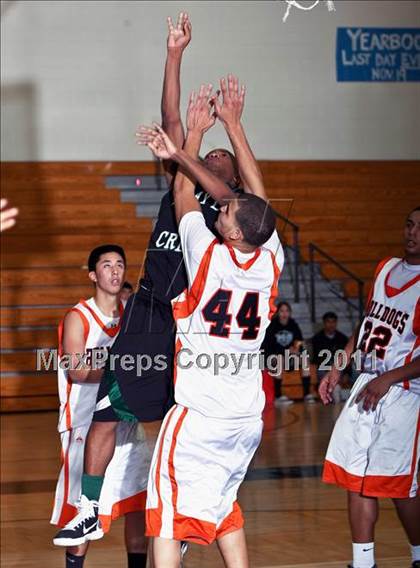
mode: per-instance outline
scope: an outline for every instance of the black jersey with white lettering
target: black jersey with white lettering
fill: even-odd
[[[144,278],[146,287],[150,288],[160,298],[168,302],[182,292],[187,286],[187,279],[178,232],[178,225],[176,220],[173,193],[170,189],[163,197],[161,203],[156,224],[152,233],[148,246],[145,263]],[[197,184],[195,191],[195,195],[201,206],[205,221],[209,229],[212,231],[219,212],[219,207],[216,201]]]

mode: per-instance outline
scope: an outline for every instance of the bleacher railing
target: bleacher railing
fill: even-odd
[[[356,303],[344,294],[340,295],[337,291],[337,297],[346,302],[351,309],[357,310],[360,320],[363,318],[364,308],[364,281],[350,271],[341,263],[329,255],[319,247],[312,243],[308,243],[309,257],[310,287],[310,304],[311,318],[312,322],[316,322],[316,281],[315,272],[317,263],[315,258],[317,254],[332,264],[348,276],[348,278],[357,284],[358,293]],[[325,279],[325,274],[322,275]]]
[[[281,214],[275,211],[276,216],[289,226],[291,227],[293,235],[292,240],[293,259],[292,276],[294,295],[294,301],[299,303],[300,299],[300,281],[299,276],[300,254],[299,231],[299,226]]]

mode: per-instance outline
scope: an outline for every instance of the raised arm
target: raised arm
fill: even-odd
[[[220,82],[220,87],[222,95],[222,102],[215,101],[215,111],[218,117],[223,124],[230,140],[238,163],[239,172],[245,192],[252,193],[267,201],[267,197],[263,182],[263,177],[257,161],[254,156],[247,139],[241,121],[241,117],[244,105],[245,91],[244,85],[239,90],[239,83],[237,78],[229,73],[227,82],[223,77]]]
[[[147,145],[159,159],[170,159],[179,164],[190,178],[197,180],[206,192],[213,196],[218,196],[218,202],[231,199],[233,194],[230,188],[221,180],[211,172],[204,167],[199,161],[190,157],[185,150],[178,149],[159,125],[155,125],[154,128],[141,127],[137,134],[139,141],[138,143]],[[196,210],[201,212],[201,208],[195,197],[194,192],[194,186],[191,182],[190,184],[182,184],[178,189],[178,197],[176,203],[180,206],[176,210],[177,220],[180,220],[185,213]]]
[[[187,128],[187,134],[184,146],[184,152],[197,161],[200,149],[204,133],[214,125],[216,118],[210,104],[212,100],[211,96],[212,86],[201,85],[197,98],[194,91],[191,93],[188,107],[186,124]],[[186,206],[191,210],[192,205],[189,206],[189,202],[195,197],[195,188],[196,180],[187,174],[183,168],[178,168],[175,179],[174,186],[174,197],[177,222],[183,217]],[[194,210],[198,210],[194,202]]]
[[[191,32],[192,28],[187,13],[180,12],[176,26],[174,26],[169,16],[168,20],[167,57],[165,67],[161,105],[162,124],[164,129],[175,143],[177,147],[183,147],[185,137],[180,112],[180,71],[183,52],[191,40]],[[163,161],[165,172],[169,183],[171,182],[175,171],[175,164],[171,161]]]

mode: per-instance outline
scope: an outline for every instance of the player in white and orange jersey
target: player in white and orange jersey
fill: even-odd
[[[95,409],[98,389],[108,351],[119,332],[124,306],[119,297],[124,278],[126,261],[123,249],[116,245],[104,245],[94,249],[90,254],[88,263],[89,277],[95,284],[95,295],[86,301],[82,300],[68,312],[59,327],[59,355],[58,382],[60,402],[59,429],[61,438],[63,463],[56,489],[54,507],[51,522],[63,528],[74,517],[73,524],[78,525],[79,514],[85,515],[88,508],[99,511],[99,523],[92,515],[92,522],[81,531],[78,539],[68,539],[65,530],[61,530],[53,540],[56,545],[67,546],[66,567],[82,568],[89,541],[98,539],[108,530],[112,519],[125,515],[126,542],[129,568],[140,568],[146,566],[146,540],[144,536],[144,513],[147,483],[151,454],[146,440],[138,436],[136,423],[120,423],[116,433],[116,450],[106,474],[99,502],[90,503],[81,492],[85,442]]]
[[[177,322],[175,376],[175,405],[164,419],[154,454],[149,478],[146,518],[146,534],[153,537],[154,566],[169,568],[178,566],[180,541],[208,544],[216,540],[227,567],[245,568],[248,564],[242,514],[236,501],[238,490],[260,441],[262,429],[261,413],[264,406],[259,349],[275,307],[279,275],[284,261],[283,251],[275,228],[275,215],[268,203],[255,195],[246,194],[229,199],[222,207],[215,225],[222,242],[207,228],[194,193],[193,184],[182,172],[186,171],[207,190],[222,189],[223,183],[189,155],[198,152],[193,141],[187,140],[185,150],[178,150],[159,126],[154,129],[141,129],[140,137],[159,158],[175,160],[183,169],[176,175],[174,192],[176,213],[184,260],[188,276],[188,287],[173,303],[174,317]],[[223,122],[223,108],[216,102],[215,111]],[[261,186],[261,194],[265,195],[260,175],[255,175],[255,184]]]
[[[397,512],[411,544],[413,567],[420,568],[420,497],[418,493],[418,481],[420,417],[420,208],[416,208],[408,216],[405,227],[405,258],[388,258],[379,263],[367,304],[366,313],[358,333],[353,335],[345,350],[349,356],[356,346],[362,353],[362,371],[335,426],[326,455],[323,477],[324,482],[335,484],[348,490],[349,516],[353,542],[353,568],[370,568],[375,565],[374,552],[374,530],[378,515],[378,497],[388,497],[393,499]],[[330,402],[333,390],[339,379],[339,372],[333,368],[322,381],[319,391],[324,404]]]

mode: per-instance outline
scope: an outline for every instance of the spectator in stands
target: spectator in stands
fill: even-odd
[[[134,291],[133,287],[130,282],[126,281],[125,281],[122,287],[120,294],[120,299],[123,301],[127,301],[130,296],[134,293]]]
[[[285,366],[285,355],[301,355],[304,350],[304,345],[302,333],[300,328],[296,321],[291,317],[292,310],[290,304],[286,302],[281,302],[278,306],[277,311],[268,328],[262,346],[266,359],[270,356],[277,355],[281,360],[278,365],[279,372],[269,372],[275,379],[275,406],[294,403],[282,391],[282,371]],[[315,398],[310,392],[310,373],[309,366],[306,367],[303,359],[299,357],[299,365],[301,372],[304,400],[306,402],[311,403],[315,402]],[[293,368],[294,357],[287,357],[287,360],[292,363],[291,367]]]
[[[0,202],[0,233],[12,227],[16,224],[16,218],[19,212],[18,208],[10,208],[12,207],[7,208],[8,203],[7,199],[2,198]]]
[[[348,337],[337,329],[338,318],[335,312],[329,311],[322,316],[323,324],[323,328],[311,338],[312,350],[312,361],[316,366],[318,387],[321,380],[331,368],[334,362],[334,356],[337,351],[344,349],[348,341]],[[339,403],[340,399],[341,386],[337,385],[334,395],[334,401]]]

